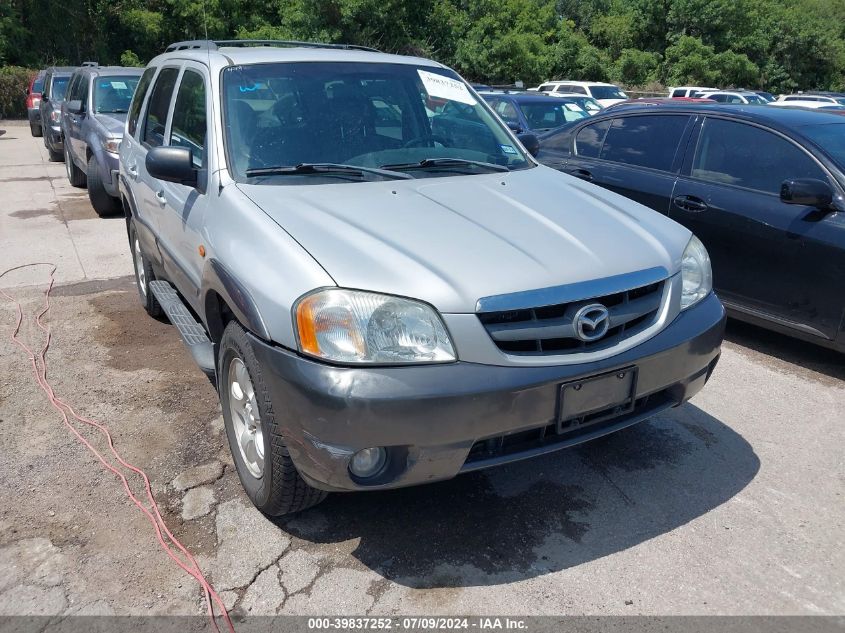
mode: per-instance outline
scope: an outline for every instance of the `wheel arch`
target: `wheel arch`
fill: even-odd
[[[269,341],[270,336],[265,323],[249,291],[217,260],[212,259],[206,264],[203,276],[203,317],[211,339],[216,343],[221,340],[224,329],[230,320],[235,319],[246,329],[259,338]]]

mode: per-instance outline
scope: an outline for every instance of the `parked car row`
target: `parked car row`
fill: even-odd
[[[713,263],[714,287],[731,315],[832,349],[845,350],[845,202],[845,121],[841,116],[802,109],[709,106],[681,103],[656,110],[644,107],[611,108],[599,116],[542,137],[539,158],[545,164],[628,197],[672,218],[694,232],[708,249]]]
[[[131,100],[143,69],[99,65],[94,62],[87,62],[80,67],[51,67],[44,70],[39,85],[38,115],[34,118],[38,123],[38,130],[32,129],[33,136],[42,136],[51,161],[65,160],[67,179],[74,187],[86,187],[94,210],[101,216],[117,213],[121,210],[118,187],[118,150]]]

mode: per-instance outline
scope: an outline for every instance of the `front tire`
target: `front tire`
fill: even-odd
[[[87,184],[89,199],[96,213],[101,217],[111,216],[116,214],[120,208],[119,200],[110,195],[106,190],[102,180],[98,164],[96,158],[92,155],[89,160],[87,166]]]
[[[146,257],[143,253],[136,229],[133,219],[129,226],[129,239],[135,272],[136,283],[138,288],[139,298],[144,309],[149,315],[155,318],[159,317],[163,312],[162,308],[151,291],[149,285],[150,281],[155,279],[151,265]]]
[[[255,356],[250,342],[243,328],[235,321],[231,321],[225,329],[220,343],[218,359],[218,388],[226,431],[231,451],[241,483],[251,501],[259,510],[268,515],[277,516],[298,512],[321,502],[328,494],[312,487],[303,480],[292,461],[281,433],[281,425],[277,420],[271,397],[264,382],[261,367]]]
[[[76,166],[70,154],[66,140],[64,149],[66,169],[68,179],[71,185],[78,188],[84,188],[86,185],[86,176],[84,172]]]

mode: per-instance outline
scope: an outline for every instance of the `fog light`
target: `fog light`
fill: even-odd
[[[357,477],[364,478],[371,477],[379,473],[384,466],[386,462],[387,455],[385,449],[381,447],[372,447],[358,451],[353,455],[349,465],[350,472]]]

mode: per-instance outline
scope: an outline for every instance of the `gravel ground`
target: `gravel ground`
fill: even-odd
[[[845,421],[845,357],[742,324],[730,323],[722,360],[709,385],[691,403],[607,438],[541,458],[424,487],[391,492],[331,496],[324,504],[293,519],[270,521],[250,507],[232,468],[215,393],[167,323],[148,318],[137,301],[122,219],[97,219],[82,191],[68,186],[62,164],[48,163],[45,150],[24,125],[5,123],[0,149],[0,269],[44,259],[59,264],[51,314],[50,381],[79,412],[108,424],[123,455],[147,471],[170,529],[193,552],[228,605],[240,614],[845,614],[843,535],[843,429]],[[161,552],[149,525],[112,476],[70,434],[35,383],[26,357],[7,340],[16,319],[10,303],[0,303],[0,615],[117,614],[202,614],[204,607],[199,587]],[[46,268],[19,271],[0,280],[33,314],[42,302]],[[27,321],[24,335],[37,341],[37,331]],[[103,440],[82,429],[102,449]]]

